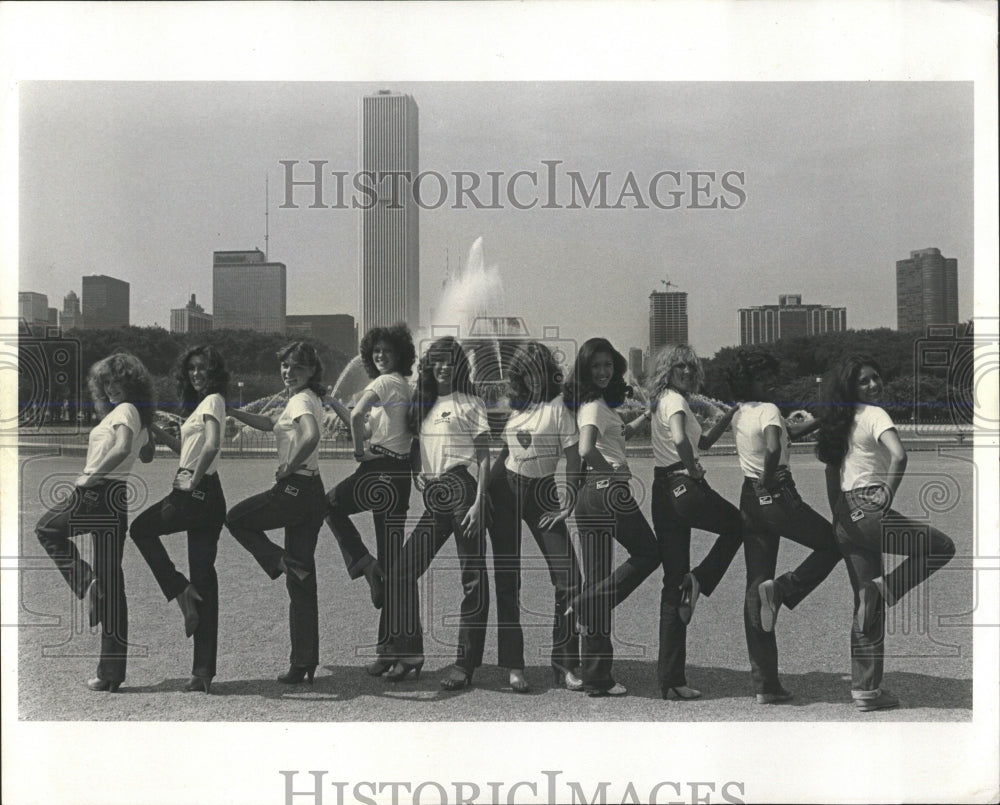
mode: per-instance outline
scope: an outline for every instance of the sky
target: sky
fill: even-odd
[[[311,189],[294,189],[296,209],[284,208],[285,160],[296,160],[294,179],[312,178],[311,160],[326,160],[325,170],[357,173],[359,98],[382,88],[413,95],[419,108],[420,170],[441,173],[449,183],[444,205],[420,210],[421,318],[427,323],[449,266],[454,269],[481,236],[486,264],[498,270],[504,291],[495,312],[523,316],[533,334],[556,325],[562,338],[608,337],[622,351],[648,345],[648,295],[667,286],[688,292],[690,341],[704,356],[738,341],[737,308],[776,303],[779,293],[801,293],[804,302],[846,307],[849,328],[895,327],[895,261],[928,246],[959,260],[959,316],[972,316],[972,85],[967,82],[496,82],[344,83],[322,82],[92,82],[30,81],[20,86],[20,288],[45,293],[56,308],[70,289],[80,293],[83,274],[104,273],[131,282],[131,323],[169,327],[169,309],[183,306],[192,293],[211,312],[213,250],[264,249],[265,176],[270,182],[268,257],[288,266],[287,313],[357,313],[357,210],[314,208]],[[502,171],[501,186],[520,170],[540,173],[538,192],[521,178],[513,201],[539,203],[531,210],[516,209],[503,191],[498,209],[457,208],[455,171],[473,171],[487,187],[490,172]],[[610,208],[632,173],[646,210],[628,196],[620,209],[568,209],[571,170],[589,186],[606,171]],[[660,171],[679,171],[685,192],[678,209],[658,209],[648,187]],[[563,209],[545,209],[545,160],[557,160],[557,198]],[[716,172],[707,194],[692,195],[691,173]],[[668,175],[657,186],[664,207],[676,186]],[[335,204],[334,179],[327,175],[323,203]],[[723,199],[736,209],[689,209]],[[730,182],[743,196],[721,188],[721,175],[730,171]],[[436,181],[426,183],[428,201],[440,194]]]

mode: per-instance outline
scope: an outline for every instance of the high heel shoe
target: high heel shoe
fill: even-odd
[[[464,669],[456,665],[452,665],[447,671],[445,676],[440,680],[440,684],[443,689],[451,691],[457,691],[467,686],[471,686],[472,672]]]
[[[196,675],[192,675],[190,679],[184,686],[184,690],[190,692],[195,692],[202,691],[206,694],[210,693],[212,678]]]
[[[692,700],[700,698],[702,694],[699,690],[687,686],[681,685],[667,688],[663,694],[663,698],[669,700]]]
[[[121,684],[120,681],[105,680],[100,678],[95,678],[87,681],[87,687],[93,691],[101,691],[113,693],[118,692]]]
[[[365,666],[365,671],[372,676],[382,676],[392,669],[397,663],[396,659],[391,657],[379,657],[374,660]]]
[[[291,665],[287,672],[278,676],[277,681],[286,684],[298,684],[307,681],[311,686],[313,683],[316,666],[303,666]]]
[[[509,672],[509,683],[512,689],[516,693],[526,693],[530,691],[530,684],[524,676],[523,670],[519,669],[511,669]]]
[[[584,688],[584,682],[580,677],[571,671],[565,670],[559,667],[552,666],[554,682],[557,686],[564,687],[568,690],[575,691],[582,691]]]
[[[291,574],[300,581],[303,581],[311,575],[311,572],[304,563],[285,554],[279,558],[278,565],[280,570],[286,574]]]
[[[87,590],[88,606],[88,619],[90,627],[95,627],[99,625],[101,621],[100,608],[100,602],[103,597],[103,592],[99,580],[95,578],[91,582]]]
[[[424,663],[424,658],[422,657],[411,659],[398,658],[393,666],[383,677],[390,681],[395,682],[404,681],[412,671],[414,680],[418,679]]]
[[[377,609],[381,609],[384,603],[385,585],[385,574],[380,564],[375,559],[366,567],[363,572],[370,589],[370,593],[373,606]]]
[[[191,637],[198,627],[200,620],[197,604],[203,600],[196,590],[193,585],[189,583],[185,589],[175,598],[184,617],[185,631],[187,637]]]
[[[700,585],[698,579],[694,574],[689,572],[685,574],[680,587],[682,591],[681,599],[677,609],[678,618],[684,625],[688,625],[692,619],[696,603],[700,594]]]

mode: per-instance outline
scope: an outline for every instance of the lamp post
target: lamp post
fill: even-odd
[[[242,408],[243,406],[243,393],[244,381],[238,381],[237,384],[239,391],[239,407]]]

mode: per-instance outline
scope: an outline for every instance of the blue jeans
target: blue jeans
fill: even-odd
[[[581,623],[581,676],[588,690],[603,691],[611,689],[616,684],[611,672],[613,662],[612,627],[612,610],[629,596],[661,563],[654,534],[633,497],[627,481],[591,472],[580,490],[574,516],[579,530],[586,583],[580,594],[572,603]],[[612,565],[615,540],[627,550],[629,558],[612,571]]]
[[[493,553],[497,609],[498,641],[498,664],[503,668],[524,669],[524,641],[520,621],[521,550],[522,522],[526,523],[546,562],[554,589],[554,615],[552,635],[551,665],[557,670],[575,672],[579,661],[579,640],[574,613],[566,614],[570,599],[580,591],[581,576],[577,558],[564,522],[548,528],[542,528],[539,521],[544,513],[558,509],[559,504],[554,476],[535,478],[520,475],[508,470],[490,484],[490,497],[493,507],[493,517],[489,532]]]
[[[782,604],[791,610],[818,586],[841,560],[842,556],[833,535],[833,526],[801,500],[792,480],[774,489],[759,493],[752,479],[746,478],[742,489],[741,506],[747,574],[744,614],[745,630],[755,693],[779,693],[782,689],[778,676],[778,652],[774,631],[766,632],[761,628],[759,586],[764,580],[774,579],[780,538],[785,537],[811,549],[811,553],[793,570],[774,580],[780,591]]]
[[[884,578],[886,589],[896,601],[950,561],[956,550],[950,538],[927,524],[909,519],[892,509],[885,510],[868,503],[862,490],[860,494],[840,493],[834,508],[835,539],[845,559],[854,594],[855,614],[851,632],[852,690],[858,693],[878,690],[882,679],[884,663],[884,601],[880,599],[866,629],[859,616],[859,590],[883,573],[883,553],[906,555],[906,559]]]
[[[290,663],[297,666],[313,667],[318,664],[318,602],[314,553],[326,506],[323,484],[319,476],[292,475],[276,484],[271,490],[251,497],[234,506],[227,515],[226,524],[232,534],[252,555],[265,572],[274,580],[281,575],[279,561],[284,554],[299,562],[310,573],[303,581],[293,573],[286,573],[286,587],[289,595]],[[282,527],[285,531],[285,549],[267,539],[265,531]]]

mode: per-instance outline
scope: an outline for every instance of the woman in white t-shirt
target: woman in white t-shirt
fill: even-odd
[[[793,698],[780,684],[774,622],[781,605],[793,609],[828,576],[842,558],[833,534],[833,526],[800,498],[789,468],[789,437],[798,437],[817,429],[819,419],[796,423],[786,422],[772,399],[779,363],[768,351],[753,347],[740,349],[727,369],[727,379],[734,398],[741,403],[731,423],[744,480],[740,501],[747,572],[744,621],[756,701],[761,704],[779,704]],[[795,569],[774,578],[780,541],[783,536],[812,550]]]
[[[625,401],[626,387],[624,375],[628,364],[605,338],[591,338],[582,345],[564,387],[564,403],[575,416],[579,432],[579,454],[586,467],[575,510],[586,580],[583,590],[571,603],[581,631],[581,677],[585,689],[591,696],[621,696],[628,690],[613,678],[612,610],[627,598],[660,564],[655,537],[633,496],[629,484],[631,476],[626,459],[625,440],[646,422],[642,416],[626,425],[617,410]],[[629,558],[617,568],[612,568],[615,540],[627,550]]]
[[[582,584],[579,566],[565,523],[572,510],[575,496],[567,490],[561,502],[554,474],[561,456],[566,458],[566,475],[575,490],[580,463],[577,445],[579,438],[574,419],[560,397],[563,374],[548,348],[539,342],[527,342],[513,356],[507,369],[511,413],[503,430],[504,447],[493,468],[489,492],[493,510],[489,533],[493,554],[497,607],[498,665],[508,669],[511,688],[518,693],[530,690],[524,675],[524,640],[520,622],[521,548],[521,521],[525,521],[546,561],[555,594],[551,663],[556,683],[574,690],[584,686],[579,677],[579,638],[573,613],[566,610]]]
[[[212,346],[197,346],[185,352],[178,362],[175,374],[178,385],[179,409],[185,416],[178,439],[154,424],[151,429],[158,440],[180,456],[170,494],[138,516],[130,526],[130,534],[147,563],[167,600],[176,600],[184,617],[186,636],[193,636],[194,655],[190,680],[185,686],[185,690],[209,692],[216,669],[218,633],[218,583],[215,565],[219,536],[226,516],[226,504],[218,473],[222,437],[225,427],[225,399],[229,376],[221,356]],[[164,547],[161,536],[186,531],[190,582],[175,566]]]
[[[439,684],[447,690],[456,690],[470,684],[475,670],[482,662],[489,605],[489,593],[485,554],[485,516],[488,508],[487,487],[490,473],[489,428],[484,401],[474,393],[469,362],[460,344],[448,335],[435,341],[419,363],[417,387],[410,417],[411,432],[418,434],[420,452],[414,451],[414,472],[418,489],[423,493],[425,510],[405,544],[395,569],[390,571],[387,601],[390,641],[398,660],[385,677],[395,682],[406,678],[412,671],[417,677],[424,662],[417,581],[449,537],[455,533],[463,594],[460,612],[456,662],[448,668]]]
[[[956,549],[951,539],[925,523],[911,520],[890,508],[906,469],[907,456],[890,416],[878,405],[884,389],[879,365],[868,355],[851,355],[842,359],[828,374],[824,381],[817,455],[826,465],[827,491],[834,517],[835,537],[844,556],[854,593],[855,614],[851,635],[852,657],[852,699],[861,712],[897,707],[900,701],[881,685],[884,663],[884,611],[952,559]],[[907,556],[888,575],[884,571],[883,552]]]
[[[90,690],[116,692],[126,677],[128,614],[121,560],[127,532],[128,500],[135,497],[128,489],[129,475],[137,457],[146,463],[152,459],[154,446],[149,435],[155,404],[151,377],[141,361],[130,353],[120,352],[98,361],[89,370],[88,387],[102,421],[90,432],[85,467],[68,499],[53,507],[42,516],[35,529],[39,541],[78,598],[88,597],[90,626],[102,625],[100,655],[96,677],[87,683]],[[96,528],[92,531],[94,567],[85,563],[70,537],[84,533],[88,520]]]
[[[701,697],[700,691],[686,684],[686,630],[700,594],[710,595],[719,584],[742,542],[742,525],[740,511],[710,487],[699,459],[700,451],[709,449],[728,427],[736,409],[730,408],[707,433],[703,432],[690,407],[688,397],[698,391],[705,376],[700,361],[690,345],[675,345],[661,350],[656,357],[649,381],[654,410],[652,418],[652,446],[655,465],[651,509],[664,572],[660,614],[658,677],[663,698],[685,700]],[[697,567],[690,569],[690,545],[692,527],[718,535],[709,552]]]
[[[338,542],[350,577],[356,579],[363,575],[368,582],[374,607],[381,609],[376,646],[377,658],[365,667],[370,675],[379,676],[390,670],[395,661],[387,649],[388,633],[384,605],[384,584],[386,575],[397,560],[403,543],[411,487],[410,454],[413,438],[408,421],[411,391],[406,377],[410,375],[416,356],[411,334],[405,323],[388,328],[376,327],[366,333],[359,347],[362,362],[371,381],[362,392],[349,417],[350,430],[358,469],[327,494],[326,521]],[[367,549],[349,515],[372,510],[376,536],[377,559]]]
[[[326,506],[326,501],[318,464],[320,431],[323,421],[322,393],[322,365],[314,347],[306,342],[293,342],[278,353],[281,376],[289,398],[277,422],[266,416],[229,408],[230,415],[249,426],[275,434],[278,457],[275,484],[270,490],[248,498],[232,508],[226,518],[226,524],[232,534],[254,557],[267,574],[275,580],[284,572],[289,597],[290,668],[277,679],[286,684],[312,682],[318,659],[318,605],[314,553]],[[285,535],[284,549],[267,538],[265,531],[284,527]]]

